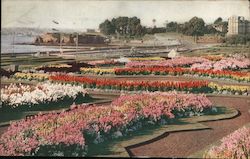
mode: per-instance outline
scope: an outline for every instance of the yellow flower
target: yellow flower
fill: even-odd
[[[86,73],[101,74],[113,74],[114,73],[114,69],[99,68],[80,68],[80,69],[82,73]]]
[[[65,64],[51,64],[47,66],[43,66],[35,67],[35,69],[36,69],[44,67],[51,67],[60,68],[64,67],[65,69],[65,67],[68,68],[73,67],[71,65]]]
[[[240,77],[242,76],[240,76],[232,75],[232,78],[236,80],[246,81],[250,81],[250,73],[246,73],[248,74],[245,76]]]
[[[248,86],[231,85],[219,85],[212,82],[211,81],[208,85],[210,88],[215,89],[219,91],[227,90],[230,91],[242,92],[246,92],[250,90],[250,87]]]
[[[36,73],[15,73],[13,77],[18,79],[18,78],[31,80],[35,79],[36,80],[46,80],[50,77],[49,76],[48,74]]]

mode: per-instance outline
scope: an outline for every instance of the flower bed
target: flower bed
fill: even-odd
[[[246,58],[237,58],[239,59],[233,58],[224,58],[218,61],[208,61],[201,63],[196,63],[191,66],[191,69],[204,69],[223,70],[228,69],[235,70],[249,68],[250,66],[250,60]]]
[[[169,75],[167,74],[174,75],[182,75],[189,72],[189,69],[187,68],[175,67],[177,68],[169,67],[143,67],[141,68],[117,68],[114,70],[116,75],[147,75],[151,74],[158,75]]]
[[[47,66],[43,66],[35,69],[38,71],[51,72],[66,72],[64,73],[73,72],[80,72],[80,68],[78,67],[70,67],[72,66],[68,67],[69,66],[65,67],[61,67],[57,66],[56,67],[52,66],[53,67]]]
[[[239,81],[239,82],[241,81],[245,81],[250,82],[250,73],[248,72],[231,71],[229,70],[206,70],[196,69],[192,69],[191,71],[191,75],[193,71],[194,74],[196,74],[200,76],[208,76],[213,78],[217,77],[218,78],[227,78]]]
[[[72,65],[64,64],[51,64],[45,67],[49,67],[62,68],[70,68],[71,66]],[[36,69],[38,69],[43,67],[45,66],[39,66],[41,67],[36,67]]]
[[[245,94],[247,95],[250,90],[250,87],[249,86],[245,86],[229,85],[219,85],[215,83],[211,82],[208,85],[208,87],[212,88],[213,90],[218,91],[223,93],[224,92],[225,94],[230,93],[236,94],[237,96],[237,94],[240,95]]]
[[[100,68],[80,68],[81,73],[86,74],[86,73],[97,74],[101,75],[106,74],[114,74],[114,69]]]
[[[20,79],[29,80],[36,80],[41,81],[48,80],[50,75],[49,74],[41,73],[16,73],[12,76],[16,79]]]
[[[223,57],[223,55],[205,55],[207,56],[202,56],[202,57],[207,59],[211,61],[218,61],[222,59]]]
[[[194,92],[211,92],[211,90],[208,86],[208,82],[206,81],[189,81],[181,82],[161,81],[131,81],[125,80],[105,79],[101,79],[82,77],[78,76],[64,75],[53,75],[49,77],[51,81],[55,81],[75,83],[79,83],[83,85],[83,87],[88,88],[110,89],[122,90],[139,91],[161,91],[178,90]]]
[[[197,115],[201,115],[206,112],[210,112],[212,103],[203,95],[187,94],[181,94],[174,92],[164,93],[160,93],[150,93],[130,95],[124,95],[112,102],[111,106],[93,106],[86,105],[72,106],[71,110],[57,114],[55,113],[51,113],[43,115],[40,114],[34,117],[12,123],[6,132],[0,137],[0,155],[41,155],[48,156],[52,155],[63,156],[82,156],[86,155],[87,145],[93,143],[97,144],[105,140],[110,140],[127,135],[144,127],[151,124],[167,124],[170,119],[178,117]]]
[[[248,159],[250,156],[250,128],[242,127],[244,128],[239,129],[231,134],[225,137],[221,140],[221,145],[212,147],[209,151],[204,154],[204,158],[221,158],[240,159]]]
[[[214,60],[214,58],[202,57],[180,57],[176,58],[167,60],[149,61],[136,61],[128,62],[125,67],[184,67],[191,66],[191,69],[204,69],[223,70],[228,69],[235,70],[249,68],[250,66],[250,60],[246,58],[240,57],[242,58],[235,58],[231,57],[225,58],[219,57],[222,59],[218,60]]]
[[[189,66],[195,63],[200,63],[208,61],[210,61],[206,59],[201,57],[180,57],[176,58],[167,60],[153,61],[136,61],[128,62],[126,65],[126,67],[176,67],[185,66]]]
[[[73,86],[69,84],[56,84],[44,83],[40,83],[34,86],[18,84],[10,84],[9,86],[5,86],[5,88],[1,89],[1,98],[2,108],[0,109],[10,109],[19,107],[25,105],[30,107],[33,106],[41,104],[47,104],[51,102],[56,102],[62,100],[66,98],[71,99],[75,99],[80,96],[85,96],[86,92],[82,87],[78,86]]]
[[[250,81],[250,73],[246,72],[242,72],[226,70],[209,70],[197,69],[193,69],[177,67],[173,68],[174,67],[144,67],[142,68],[117,68],[114,70],[116,75],[147,75],[151,74],[158,75],[180,75],[187,74],[194,75],[196,74],[200,76],[208,76],[213,78],[217,77],[218,78],[228,78],[239,81]]]
[[[96,66],[92,65],[91,65],[87,63],[83,62],[70,62],[66,64],[73,66],[72,67],[80,68],[83,67],[88,68],[92,68]]]
[[[127,58],[131,61],[156,61],[165,60],[165,58],[159,57],[130,57],[132,58]]]
[[[99,67],[115,66],[120,66],[126,64],[122,62],[120,62],[112,59],[110,60],[103,60],[89,61],[88,64],[93,65]]]

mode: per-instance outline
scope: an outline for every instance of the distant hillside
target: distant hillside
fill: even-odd
[[[26,28],[17,27],[13,28],[1,28],[1,33],[2,35],[13,34],[15,32],[16,34],[31,35],[38,35],[48,32],[56,32],[58,31],[53,31],[53,29],[51,28]],[[57,29],[61,32],[67,33],[78,32],[83,32],[83,30],[67,29]]]

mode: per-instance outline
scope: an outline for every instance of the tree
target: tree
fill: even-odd
[[[214,24],[220,24],[222,22],[222,18],[220,17],[218,17],[214,22]]]
[[[135,17],[128,18],[130,17],[123,17],[113,18],[110,22],[109,20],[105,20],[104,22],[99,25],[100,30],[105,34],[108,35],[117,33],[122,36],[126,37],[137,36],[141,36],[145,34],[145,29],[143,29],[143,28],[140,23],[141,23],[140,19],[134,16]]]
[[[115,26],[112,24],[113,23],[108,20],[105,20],[104,22],[99,25],[99,28],[101,32],[107,35],[110,35],[115,33]]]
[[[189,21],[189,29],[190,31],[192,36],[197,36],[204,35],[205,27],[205,23],[203,19],[202,18],[194,17]]]
[[[204,34],[206,30],[205,23],[203,19],[202,18],[194,17],[193,18],[189,20],[190,21],[184,23],[184,25],[180,28],[182,33],[187,35],[196,36],[200,36],[204,35]]]
[[[166,27],[166,31],[169,32],[176,32],[178,27],[178,26],[177,22],[171,22],[167,24]]]
[[[130,36],[134,36],[140,34],[141,30],[142,27],[140,23],[140,19],[139,19],[136,17],[131,17],[133,18],[129,18],[128,21],[128,30],[129,30],[128,32]]]
[[[121,35],[125,35],[127,33],[128,25],[128,19],[130,18],[126,17],[118,17],[116,20],[116,24],[117,28]]]
[[[245,34],[247,35],[236,35],[228,36],[226,39],[226,43],[231,44],[237,44],[235,45],[240,44],[241,44],[245,45],[250,42],[250,34]]]
[[[221,23],[223,26],[223,32],[221,32],[225,35],[227,33],[228,27],[228,22],[224,21],[226,22],[221,22]]]
[[[206,34],[215,34],[219,32],[211,25],[206,25],[206,32],[205,30]]]

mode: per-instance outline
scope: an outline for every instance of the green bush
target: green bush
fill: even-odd
[[[246,34],[248,35],[236,35],[228,36],[225,40],[226,43],[229,44],[233,45],[233,44],[235,45],[240,44],[245,45],[250,43],[250,34]]]

